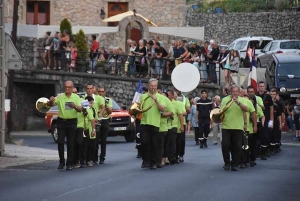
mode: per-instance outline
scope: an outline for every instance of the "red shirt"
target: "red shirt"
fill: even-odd
[[[94,41],[91,48],[91,51],[94,52],[99,48],[99,43],[96,41]]]

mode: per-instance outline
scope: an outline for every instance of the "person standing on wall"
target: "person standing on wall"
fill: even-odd
[[[82,108],[81,109],[81,104],[79,96],[73,93],[72,93],[74,86],[72,81],[66,81],[64,85],[65,92],[57,97],[50,97],[50,101],[48,103],[49,107],[56,105],[58,106],[59,114],[58,113],[57,123],[58,141],[59,163],[58,169],[63,169],[65,165],[64,150],[65,136],[67,139],[67,155],[66,170],[72,170],[74,166],[74,151],[76,135],[77,125],[77,112],[81,112]]]

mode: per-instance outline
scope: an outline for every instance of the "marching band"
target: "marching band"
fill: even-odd
[[[133,104],[129,112],[136,121],[136,126],[138,158],[142,158],[142,168],[156,169],[172,164],[184,163],[186,119],[191,110],[195,116],[194,129],[199,129],[194,133],[197,133],[196,145],[200,143],[200,148],[207,147],[208,134],[213,131],[213,143],[218,144],[218,132],[221,133],[221,147],[224,163],[223,169],[235,171],[239,168],[255,167],[257,158],[265,159],[280,152],[281,138],[281,132],[284,120],[284,108],[276,89],[272,88],[270,92],[265,91],[264,82],[259,82],[259,92],[255,95],[255,89],[251,85],[245,90],[235,85],[231,85],[230,89],[226,88],[226,95],[222,99],[217,95],[213,97],[213,101],[208,98],[207,90],[201,90],[200,98],[190,99],[195,102],[190,107],[190,101],[177,89],[163,90],[157,79],[152,78],[148,82],[148,89],[144,87],[144,91],[140,98],[140,103]],[[58,169],[63,169],[66,165],[66,170],[88,167],[104,163],[106,152],[106,141],[109,125],[110,115],[112,111],[112,100],[106,96],[106,91],[104,87],[96,88],[91,84],[86,84],[86,94],[83,98],[76,95],[77,90],[71,81],[65,81],[65,92],[56,97],[52,97],[42,106],[47,107],[57,105],[59,109],[58,120],[58,140],[59,164]],[[300,106],[300,98],[298,98],[293,111],[293,117],[297,117]],[[64,157],[64,146],[65,138],[67,138],[67,161]],[[96,123],[101,117],[101,128],[96,132]],[[99,148],[99,139],[101,139],[101,152]]]

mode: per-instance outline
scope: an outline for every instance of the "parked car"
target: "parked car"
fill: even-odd
[[[108,137],[115,136],[124,136],[126,141],[129,142],[133,142],[135,139],[135,134],[134,119],[129,115],[128,111],[118,105],[115,100],[112,99],[113,105],[110,122],[110,128],[109,130]],[[54,106],[50,108],[50,110],[46,113],[45,117],[46,123],[48,130],[49,133],[51,133],[54,141],[57,142],[58,137],[57,132],[57,127],[58,107]],[[101,125],[101,119],[99,119],[97,123],[97,127]],[[99,128],[96,129],[99,130]]]
[[[273,40],[273,38],[265,37],[264,36],[258,37],[254,36],[252,37],[245,37],[237,39],[231,43],[231,44],[228,48],[228,50],[235,49],[233,50],[238,50],[239,52],[242,64],[240,65],[243,67],[248,67],[250,66],[248,62],[245,61],[247,48],[249,47],[251,48],[255,47],[255,55],[259,55],[258,54],[269,42]]]
[[[278,54],[290,52],[295,52],[300,49],[299,48],[300,44],[300,40],[274,40],[270,42],[261,50],[257,57],[257,66],[260,67],[266,67],[268,62],[268,55],[273,53]]]
[[[265,75],[266,80],[267,84],[267,88],[274,86],[279,90],[279,95],[285,100],[291,98],[295,98],[300,96],[300,55],[297,53],[292,53],[274,54],[274,53],[269,55]]]

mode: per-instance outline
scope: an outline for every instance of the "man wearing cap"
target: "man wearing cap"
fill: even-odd
[[[110,115],[112,112],[112,106],[113,108],[112,100],[108,97],[106,97],[106,91],[104,87],[99,87],[98,91],[99,95],[105,99],[105,107],[101,120],[100,134],[101,144],[101,148],[100,159],[99,157],[100,164],[104,164],[104,162],[106,154],[106,146],[107,142],[106,142],[109,129],[109,124],[111,116]]]
[[[92,108],[95,110],[95,114],[94,118],[97,119],[98,119],[103,116],[102,115],[102,114],[105,108],[104,109],[105,102],[103,97],[98,95],[95,95],[94,92],[94,87],[92,84],[88,83],[86,86],[86,93],[85,97],[87,96],[91,96],[94,100]],[[94,161],[93,159],[94,164],[98,164],[98,154],[99,144],[98,144],[100,137],[100,133],[96,133],[96,137],[95,150]]]
[[[190,43],[190,51],[193,56],[195,53],[195,52],[199,52],[200,48],[200,46],[196,44],[196,41],[194,40],[193,39]]]
[[[94,156],[96,140],[96,133],[95,124],[97,120],[97,119],[94,118],[95,114],[95,111],[92,106],[93,106],[94,101],[93,97],[89,96],[87,96],[84,101],[81,102],[82,107],[83,109],[82,113],[78,117],[82,123],[81,125],[83,129],[82,128],[83,134],[82,132],[83,140],[82,157],[80,163],[81,163],[81,167],[87,167],[85,166],[91,167],[95,165],[93,161],[94,160]]]
[[[164,97],[157,92],[158,79],[151,78],[148,82],[149,87],[149,91],[141,96],[140,103],[143,103],[143,107],[142,110],[146,109],[150,107],[150,109],[146,112],[144,112],[141,120],[141,124],[143,128],[142,143],[142,148],[143,162],[141,166],[143,168],[157,169],[156,162],[157,162],[159,146],[158,141],[159,130],[161,119],[161,112],[165,112],[165,106]]]
[[[74,153],[75,139],[77,127],[77,112],[81,112],[82,109],[80,103],[80,99],[78,95],[72,93],[74,86],[72,81],[66,81],[64,85],[65,92],[57,97],[50,97],[50,101],[47,103],[50,107],[55,105],[59,106],[58,107],[59,112],[57,120],[58,142],[58,150],[60,159],[58,169],[63,169],[65,165],[64,150],[65,136],[67,139],[67,163],[66,161],[67,170],[73,170],[74,160]]]
[[[184,118],[184,131],[180,132],[183,133],[179,136],[181,136],[181,146],[179,154],[179,162],[184,162],[184,161],[183,157],[185,153],[185,149],[186,129],[186,120],[187,116],[190,112],[190,103],[189,99],[184,96],[179,90],[175,88],[175,91],[177,95],[176,98],[177,96],[176,100],[182,102],[184,106],[185,110],[184,114],[183,112]]]

